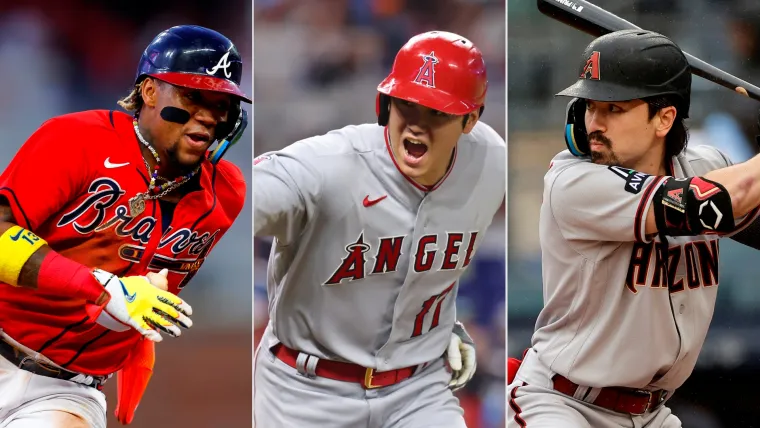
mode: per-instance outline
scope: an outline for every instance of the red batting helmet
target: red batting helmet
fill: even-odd
[[[378,124],[386,126],[390,105],[389,96],[416,103],[446,113],[456,115],[464,115],[483,108],[487,90],[486,67],[480,51],[467,39],[454,33],[439,31],[432,31],[414,36],[401,49],[396,56],[391,72],[378,86],[377,106]]]

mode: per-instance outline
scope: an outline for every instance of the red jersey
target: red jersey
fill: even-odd
[[[129,218],[128,199],[148,189],[149,177],[134,130],[131,116],[119,112],[100,110],[64,115],[48,120],[29,138],[0,177],[0,195],[8,200],[17,224],[32,231],[47,241],[51,248],[69,258],[90,267],[97,267],[120,276],[139,275],[168,268],[169,291],[176,294],[188,283],[241,211],[244,203],[246,187],[242,173],[234,164],[223,160],[214,165],[204,159],[200,173],[184,186],[189,186],[196,180],[195,189],[184,196],[175,207],[171,222],[162,234],[161,206],[156,200],[146,201],[146,210],[135,218]],[[109,374],[119,370],[141,334],[133,330],[119,333],[102,327],[87,317],[84,300],[47,294],[33,290],[0,283],[0,329],[22,344],[44,355],[67,370],[94,375]]]

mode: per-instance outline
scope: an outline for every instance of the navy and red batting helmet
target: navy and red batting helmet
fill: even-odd
[[[211,29],[193,25],[174,26],[158,34],[145,49],[139,62],[135,83],[137,84],[146,77],[150,76],[177,86],[231,94],[249,103],[252,102],[240,88],[243,71],[243,65],[240,54],[234,44],[225,36]]]
[[[240,139],[248,123],[248,113],[240,107],[240,100],[251,104],[252,100],[240,89],[243,72],[243,63],[240,55],[235,46],[227,37],[211,29],[193,25],[183,25],[170,28],[157,35],[145,49],[140,59],[135,80],[135,86],[149,76],[176,86],[194,89],[228,94],[233,97],[227,122],[218,123],[216,129],[217,146],[207,157],[213,163],[217,163],[230,147]],[[178,108],[166,107],[161,111],[161,117],[172,122],[184,123],[190,119],[189,113]]]

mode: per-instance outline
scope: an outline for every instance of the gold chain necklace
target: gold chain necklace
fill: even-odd
[[[199,165],[194,170],[189,173],[171,180],[164,179],[158,175],[158,170],[160,166],[160,159],[154,148],[144,138],[139,131],[137,119],[133,119],[133,126],[137,137],[140,142],[148,148],[156,161],[156,164],[152,172],[147,162],[143,156],[143,160],[149,175],[151,177],[147,191],[140,193],[129,199],[129,214],[132,219],[144,212],[146,205],[145,200],[159,199],[176,189],[188,181],[199,172],[201,166]],[[168,182],[159,185],[156,185],[157,179],[162,179]]]

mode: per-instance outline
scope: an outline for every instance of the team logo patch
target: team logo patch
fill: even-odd
[[[662,201],[663,204],[671,208],[676,210],[681,213],[685,213],[686,206],[683,200],[683,188],[678,188],[669,191],[663,196]]]
[[[264,161],[272,159],[271,158],[271,156],[267,155],[263,155],[256,157],[253,161],[253,165],[255,166]]]
[[[675,201],[679,203],[682,203],[683,189],[679,188],[667,192],[667,196]]]
[[[625,180],[625,184],[624,189],[628,192],[634,194],[638,194],[642,189],[644,183],[650,175],[630,169],[616,166],[609,166],[608,169]]]
[[[600,80],[600,52],[594,51],[589,58],[586,63],[579,77],[585,79]]]
[[[669,191],[663,196],[662,200],[662,204],[683,214],[686,212],[686,205],[683,199],[683,194],[682,189],[676,189]]]
[[[432,52],[423,56],[424,62],[420,68],[417,75],[414,80],[415,83],[421,84],[428,87],[435,88],[435,64],[439,63],[439,59],[436,57],[434,52]]]

